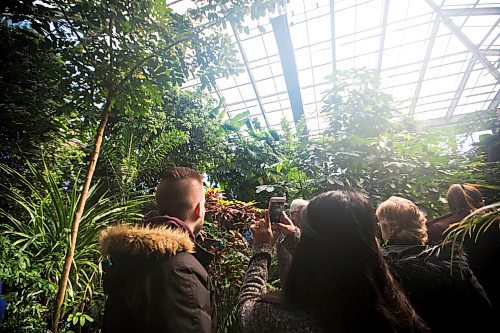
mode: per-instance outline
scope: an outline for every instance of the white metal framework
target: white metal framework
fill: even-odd
[[[321,98],[328,85],[326,77],[335,70],[366,67],[375,69],[380,73],[382,90],[394,96],[398,110],[437,125],[443,125],[457,121],[465,114],[497,109],[499,103],[500,75],[499,71],[500,57],[500,2],[491,0],[290,0],[285,3],[288,28],[293,46],[293,55],[298,85],[296,91],[285,79],[290,67],[283,63],[283,54],[276,41],[277,35],[268,17],[255,22],[248,22],[250,29],[249,34],[241,34],[232,29],[228,29],[246,71],[235,77],[217,79],[215,96],[223,98],[230,117],[247,110],[264,125],[278,129],[282,118],[294,121],[291,98],[300,93],[302,105],[300,112],[304,113],[310,133],[320,133],[327,124],[321,116]],[[173,1],[172,7],[178,11],[189,6],[190,1]],[[258,29],[258,25],[264,27],[265,33]],[[197,85],[196,79],[187,85]]]

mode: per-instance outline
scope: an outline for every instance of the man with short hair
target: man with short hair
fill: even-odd
[[[104,266],[104,290],[108,297],[106,302],[102,332],[216,332],[216,322],[215,295],[206,268],[212,258],[211,254],[202,249],[195,241],[195,237],[202,228],[205,212],[205,200],[202,177],[198,172],[189,168],[181,167],[172,167],[163,172],[156,194],[158,214],[151,214],[139,225],[120,225],[109,228],[101,234],[100,241],[102,255],[110,259]]]

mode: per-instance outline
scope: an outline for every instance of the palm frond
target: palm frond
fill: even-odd
[[[61,273],[65,255],[70,242],[70,231],[79,198],[79,183],[75,180],[71,186],[61,185],[55,173],[45,164],[40,169],[28,163],[28,175],[30,179],[5,165],[0,164],[0,170],[13,177],[23,190],[31,193],[31,195],[23,195],[21,189],[9,188],[0,184],[0,196],[3,200],[7,200],[19,209],[17,215],[0,209],[0,215],[7,225],[1,226],[4,232],[13,240],[13,244],[21,251],[29,253],[32,261],[40,264],[44,269],[44,276],[51,281],[58,281]],[[93,289],[100,277],[100,255],[97,240],[101,231],[111,224],[124,221],[135,221],[143,217],[140,212],[142,206],[152,199],[151,195],[136,194],[132,193],[129,199],[124,200],[122,195],[110,195],[99,192],[99,183],[89,189],[88,204],[81,220],[73,264],[74,268],[70,277],[68,293],[73,294]],[[70,296],[67,304],[72,304]]]
[[[473,238],[475,242],[491,227],[495,224],[500,228],[500,202],[495,202],[495,203],[482,207],[469,214],[459,222],[450,225],[446,231],[447,235],[441,245],[451,244],[452,261],[456,250],[457,251],[462,254],[464,247],[464,243],[467,238]]]

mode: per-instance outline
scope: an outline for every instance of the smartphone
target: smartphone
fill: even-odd
[[[279,223],[281,218],[281,214],[284,209],[285,201],[286,203],[286,198],[284,197],[271,197],[269,203],[269,216],[271,224]]]

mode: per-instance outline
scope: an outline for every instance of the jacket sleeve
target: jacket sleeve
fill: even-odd
[[[239,322],[243,332],[247,332],[251,330],[248,328],[253,326],[253,322],[259,318],[254,318],[256,310],[256,302],[261,296],[267,292],[268,265],[270,264],[272,250],[272,246],[269,244],[256,244],[254,247],[254,254],[250,261],[249,265],[238,301],[238,311],[237,311]]]
[[[212,288],[206,272],[200,267],[189,265],[175,265],[168,280],[170,281],[165,281],[166,287],[166,295],[169,306],[165,308],[166,312],[164,317],[168,318],[168,324],[172,332],[213,332],[215,326],[213,321],[216,321],[215,307]]]
[[[296,227],[294,232],[289,234],[285,236],[281,244],[289,253],[293,256],[298,245],[300,238],[301,234],[301,230],[297,227]]]

